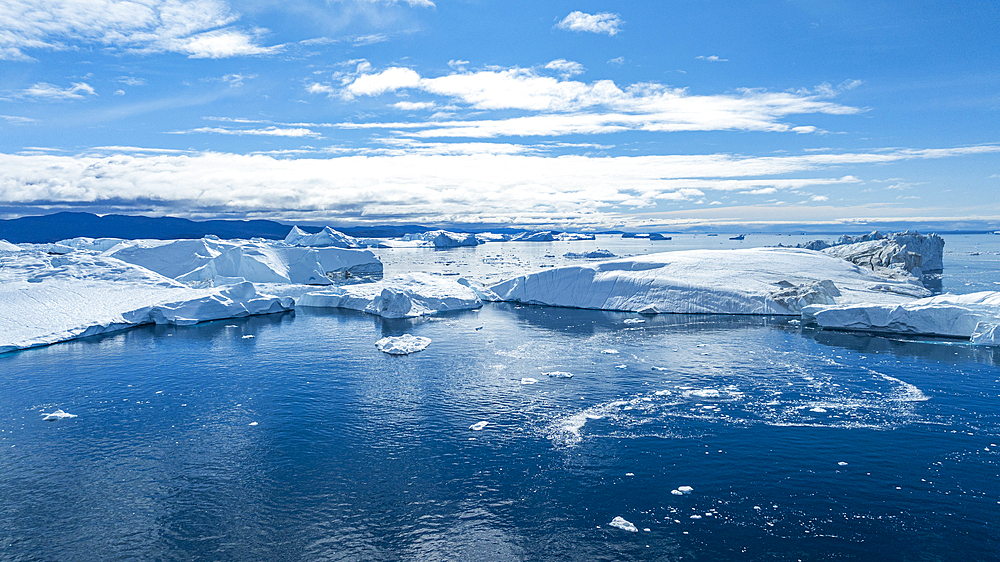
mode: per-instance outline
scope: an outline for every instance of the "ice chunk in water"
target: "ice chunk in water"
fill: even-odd
[[[487,426],[489,422],[485,421],[480,421],[470,426],[470,430],[476,431],[480,431],[482,430]]]
[[[54,421],[69,418],[74,418],[78,416],[76,415],[67,413],[60,409],[48,414],[42,413],[44,421]]]
[[[616,516],[608,525],[625,531],[632,532],[638,532],[638,530],[634,524],[626,520],[620,516]]]
[[[520,383],[523,385],[532,385],[537,383],[538,381],[537,379],[528,377],[525,377],[521,379]]]
[[[392,355],[403,355],[418,352],[427,348],[431,342],[430,338],[415,336],[408,334],[395,337],[384,337],[377,341],[375,345],[379,350]]]
[[[542,374],[549,377],[558,378],[572,378],[573,374],[568,372],[558,371],[553,371],[551,372],[547,372]]]

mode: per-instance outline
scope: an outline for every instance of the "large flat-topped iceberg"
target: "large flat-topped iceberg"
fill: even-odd
[[[259,283],[295,283],[321,285],[333,284],[328,275],[382,275],[382,264],[371,251],[330,247],[317,248],[280,246],[262,242],[228,241],[204,238],[192,240],[142,240],[124,241],[104,253],[109,256],[138,265],[184,283],[200,283],[223,284],[244,281]]]
[[[491,287],[501,300],[526,303],[579,308],[650,313],[688,313],[777,315],[798,315],[804,306],[812,304],[868,303],[897,304],[928,296],[930,292],[914,282],[884,279],[849,262],[815,251],[791,248],[753,248],[736,250],[699,250],[668,252],[598,263],[552,269],[511,279]]]
[[[975,344],[996,346],[1000,344],[1000,292],[987,291],[963,295],[944,294],[896,305],[882,305],[864,304],[806,307],[802,314],[804,319],[814,321],[818,326],[829,329],[917,335],[929,335],[968,338]]]
[[[455,281],[423,273],[413,273],[378,282],[338,286],[327,290],[311,292],[303,295],[297,300],[297,306],[308,307],[346,308],[392,318],[417,317],[441,312],[472,309],[482,307],[482,301],[473,289]]]
[[[86,336],[126,329],[133,326],[150,323],[188,325],[204,321],[285,311],[293,308],[292,299],[258,294],[251,283],[243,283],[224,288],[195,289],[141,267],[95,253],[75,252],[64,255],[51,255],[41,251],[23,251],[13,256],[4,257],[0,271],[0,352],[29,348]]]

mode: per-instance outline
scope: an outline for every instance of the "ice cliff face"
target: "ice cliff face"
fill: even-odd
[[[891,278],[903,273],[921,277],[926,273],[940,273],[943,269],[943,254],[944,240],[936,234],[922,235],[917,232],[909,231],[894,233],[874,232],[861,236],[842,235],[833,245],[821,240],[813,241],[801,247],[808,249],[817,250],[846,260],[871,270],[880,275]]]
[[[300,297],[297,302],[298,306],[309,307],[346,308],[390,318],[416,317],[443,312],[479,308],[483,304],[477,292],[466,284],[444,278],[423,273],[412,273],[373,283],[338,286],[327,290],[310,292]]]

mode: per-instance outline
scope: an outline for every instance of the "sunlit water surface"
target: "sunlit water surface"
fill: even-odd
[[[787,318],[660,315],[656,316],[491,304],[481,310],[418,320],[388,320],[347,311],[310,310],[181,328],[149,327],[0,356],[0,560],[731,560],[998,560],[1000,550],[1000,351],[956,341],[871,337],[803,328]],[[495,274],[482,258],[499,253],[502,262],[561,262],[562,246],[607,247],[615,240],[530,246],[498,245],[454,252],[383,251],[392,269],[455,266],[456,272],[482,278]],[[944,290],[979,291],[997,282],[998,236],[948,239]],[[401,358],[382,354],[373,345],[381,336],[406,333],[432,338],[428,350]],[[52,422],[41,418],[58,407],[79,417]],[[609,525],[618,515],[637,526],[635,534]],[[640,242],[609,250],[644,254]]]

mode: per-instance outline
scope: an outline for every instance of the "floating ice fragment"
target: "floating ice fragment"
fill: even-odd
[[[573,374],[568,372],[558,371],[553,371],[551,372],[547,372],[542,374],[554,378],[572,378]]]
[[[616,365],[615,369],[623,369],[627,368],[627,365],[625,364],[619,364],[621,365]]]
[[[631,318],[624,320],[624,322],[622,323],[629,324],[634,324],[645,323],[646,321],[647,320],[636,318]]]
[[[259,422],[255,421],[250,423],[249,422],[249,426],[257,426]]]
[[[245,335],[240,339],[250,339],[255,338],[255,336],[251,334],[249,335]]]
[[[818,413],[825,413],[828,411],[824,408],[820,407],[815,407],[810,409],[810,411]]]
[[[672,491],[671,489],[671,494],[680,496],[681,495],[684,493],[677,489],[673,489]]]
[[[690,516],[690,519],[701,519],[702,517],[702,516],[698,514],[694,514]]]
[[[476,431],[480,431],[482,430],[487,426],[489,422],[485,421],[480,421],[470,426],[470,430]]]
[[[658,371],[667,371],[668,369],[663,367],[653,366],[652,365],[651,370]]]
[[[533,378],[527,377],[525,377],[521,379],[520,383],[523,385],[531,385],[535,384],[539,381],[538,380]]]
[[[224,328],[236,328],[239,326],[235,325],[225,325]]]
[[[612,349],[606,349],[601,351],[601,354],[618,354],[619,352],[618,350]]]
[[[638,530],[633,523],[626,520],[620,516],[616,516],[609,524],[609,526],[621,529],[622,530],[630,532],[638,532]]]
[[[686,494],[690,494],[693,492],[693,488],[690,486],[680,486],[676,489],[679,491],[683,494],[688,495]]]
[[[634,476],[634,473],[630,472],[627,472],[625,475],[625,476],[630,477]]]
[[[846,466],[849,464],[846,462],[840,461],[842,462],[838,462],[838,465],[841,466]]]
[[[395,337],[384,337],[376,342],[376,346],[379,350],[392,355],[404,355],[424,350],[431,342],[430,338],[415,336],[408,334]]]
[[[644,528],[643,531],[646,532],[651,532],[651,529],[649,528]]]
[[[42,413],[43,417],[43,421],[54,421],[69,418],[74,418],[78,416],[76,415],[67,413],[60,409],[48,414]]]

